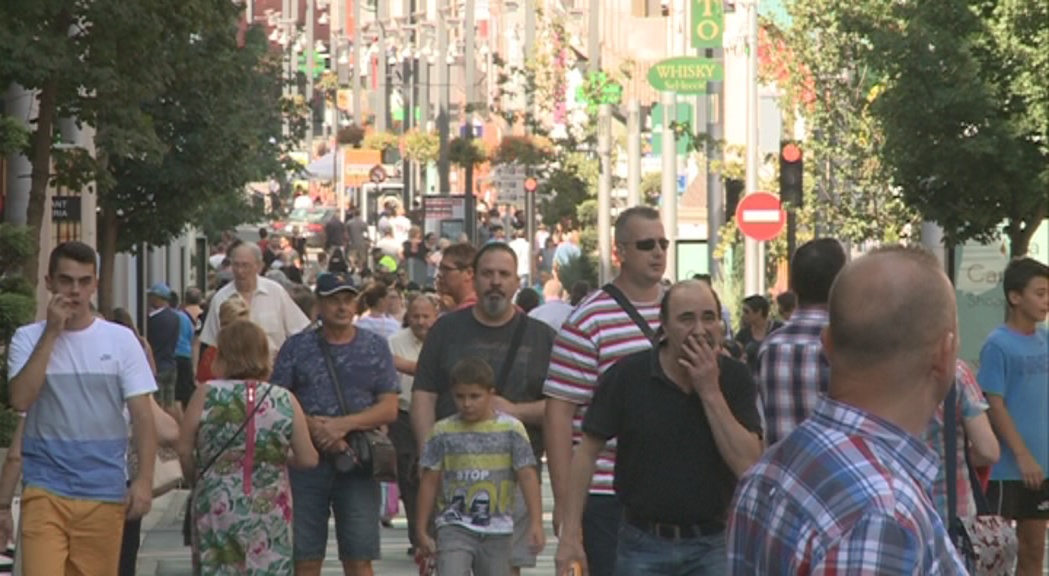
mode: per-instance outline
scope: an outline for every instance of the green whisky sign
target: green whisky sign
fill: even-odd
[[[722,81],[724,77],[724,67],[722,62],[712,59],[693,57],[679,57],[661,61],[651,67],[648,72],[647,77],[649,83],[654,89],[664,92],[673,92],[679,94],[701,94],[706,92],[708,82]]]

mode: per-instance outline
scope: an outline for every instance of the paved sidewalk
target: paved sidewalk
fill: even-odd
[[[143,542],[139,555],[138,576],[187,576],[192,574],[189,548],[182,546],[182,518],[188,492],[178,488],[154,500],[153,510],[143,521]],[[375,563],[375,574],[386,576],[418,576],[418,571],[413,561],[407,554],[409,544],[406,523],[403,517],[394,519],[394,529],[382,528],[382,560]],[[556,542],[550,530],[553,501],[548,479],[544,479],[543,494],[544,524],[547,528],[548,543],[535,568],[521,571],[524,576],[548,576],[554,573],[553,557],[556,550]],[[341,566],[337,559],[337,549],[333,523],[329,529],[329,539],[323,575],[342,575]]]

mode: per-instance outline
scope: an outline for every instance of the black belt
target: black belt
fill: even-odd
[[[719,534],[725,530],[725,523],[719,520],[714,520],[692,523],[665,523],[657,522],[639,516],[627,510],[625,514],[625,519],[628,524],[642,531],[662,539],[669,540],[691,539]]]

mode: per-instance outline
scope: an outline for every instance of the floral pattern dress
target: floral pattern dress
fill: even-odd
[[[292,503],[287,467],[293,424],[293,409],[290,393],[285,389],[262,382],[214,380],[209,383],[197,436],[196,469],[201,470],[236,433],[235,440],[196,484],[191,505],[193,514],[194,570],[196,574],[221,575],[290,575],[292,571]],[[259,406],[252,421],[236,434],[257,401]]]

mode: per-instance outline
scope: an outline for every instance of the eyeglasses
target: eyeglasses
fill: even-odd
[[[463,271],[466,267],[456,266],[452,266],[438,265],[438,273],[443,274],[449,274],[453,272],[459,271]]]
[[[645,252],[651,251],[655,249],[657,243],[663,251],[667,251],[669,244],[669,240],[665,238],[656,239],[654,238],[644,239],[635,241],[634,245],[637,250]]]

